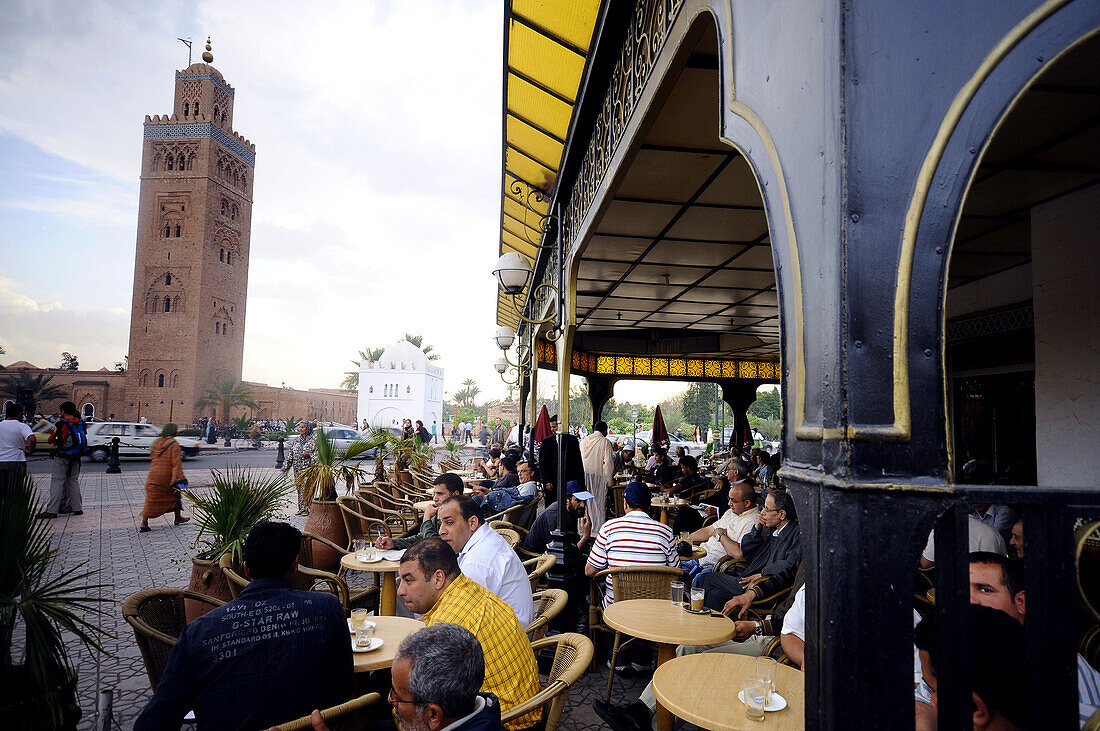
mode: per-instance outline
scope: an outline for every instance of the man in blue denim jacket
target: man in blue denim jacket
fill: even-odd
[[[341,605],[334,595],[292,590],[291,583],[296,573],[301,533],[287,523],[265,522],[256,525],[247,537],[244,549],[245,569],[252,581],[236,599],[189,623],[172,651],[165,672],[151,700],[134,725],[135,731],[178,729],[187,711],[194,709],[200,731],[266,728],[348,700],[353,696],[353,664],[348,627]]]

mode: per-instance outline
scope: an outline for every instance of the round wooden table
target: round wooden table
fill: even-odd
[[[657,662],[658,668],[675,657],[676,645],[707,645],[720,643],[732,639],[735,629],[735,623],[726,616],[697,615],[673,606],[669,599],[637,599],[613,603],[603,610],[603,619],[606,624],[619,632],[657,643]],[[669,731],[672,727],[672,715],[658,702],[656,718],[659,731]]]
[[[383,646],[373,651],[362,653],[353,652],[354,672],[360,672],[371,671],[390,667],[402,640],[425,626],[422,621],[410,618],[391,616],[380,616],[376,617],[368,617],[368,621],[373,621],[376,625],[374,636],[383,640]]]
[[[349,553],[342,556],[340,563],[342,567],[350,570],[371,572],[382,575],[380,594],[379,615],[395,616],[396,606],[396,576],[400,564],[396,561],[382,560],[371,563],[365,563],[358,561],[353,553]]]
[[[669,498],[668,501],[663,501],[659,502],[655,501],[651,502],[652,507],[660,508],[660,514],[659,521],[664,524],[668,525],[668,509],[672,507],[681,507],[688,504],[687,500],[676,498]]]
[[[787,707],[780,711],[766,712],[763,723],[746,718],[744,705],[737,697],[746,679],[753,671],[755,657],[721,653],[701,653],[675,658],[658,667],[653,676],[652,685],[658,706],[689,722],[713,731],[789,729],[803,729],[805,725],[804,696],[804,674],[795,668],[783,665],[777,666],[775,681],[777,692],[787,700]]]

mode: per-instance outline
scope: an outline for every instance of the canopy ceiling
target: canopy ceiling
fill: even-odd
[[[506,0],[503,168],[500,253],[515,251],[525,256],[533,265],[542,233],[540,222],[547,212],[548,201],[554,192],[562,158],[601,6],[600,0]],[[497,323],[517,328],[518,323],[510,297],[498,292]],[[522,303],[526,292],[515,299]]]

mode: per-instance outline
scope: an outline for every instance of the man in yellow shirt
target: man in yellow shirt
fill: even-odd
[[[427,538],[411,546],[402,557],[399,573],[401,580],[397,593],[412,612],[423,615],[422,620],[429,626],[443,622],[456,624],[466,628],[477,637],[482,647],[485,661],[485,679],[481,690],[495,694],[499,698],[503,714],[541,691],[536,661],[529,641],[512,608],[500,598],[462,574],[454,550],[439,538]],[[504,724],[509,731],[518,731],[535,725],[541,719],[541,708]]]

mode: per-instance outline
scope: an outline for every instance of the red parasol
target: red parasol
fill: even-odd
[[[668,433],[661,411],[660,405],[656,406],[650,439],[651,445],[660,445],[669,443],[669,438]]]
[[[547,407],[543,405],[536,420],[533,433],[533,445],[540,445],[545,438],[551,435],[551,426]]]

